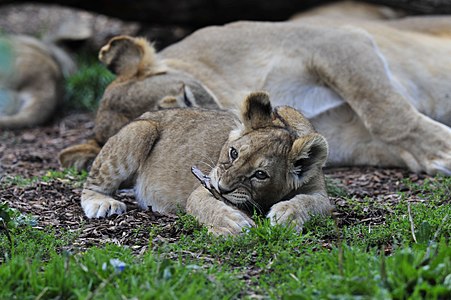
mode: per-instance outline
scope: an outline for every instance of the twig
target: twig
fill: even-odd
[[[408,213],[409,219],[411,230],[412,236],[415,243],[417,243],[417,239],[416,239],[414,223],[411,212],[411,209],[410,202],[407,203],[408,207]]]
[[[228,200],[221,196],[221,195],[211,184],[211,178],[207,175],[203,174],[202,171],[195,166],[194,165],[191,169],[192,173],[202,184],[216,199],[226,202]]]
[[[42,299],[42,298],[49,289],[49,287],[45,287],[41,292],[35,299],[36,300],[38,300]]]
[[[362,219],[356,223],[358,223],[358,224],[370,221],[376,221],[383,218],[381,217],[383,216],[379,216],[375,217],[371,217],[363,219]]]

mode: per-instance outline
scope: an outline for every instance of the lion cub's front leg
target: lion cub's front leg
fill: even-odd
[[[279,224],[287,225],[291,223],[294,225],[296,230],[300,231],[304,223],[310,219],[312,215],[328,215],[333,208],[327,196],[320,193],[310,195],[308,194],[300,194],[289,200],[279,202],[272,206],[267,216],[270,220],[272,225]]]
[[[216,235],[235,235],[241,233],[243,228],[250,227],[255,225],[251,218],[249,217],[243,212],[234,207],[228,205],[221,201],[216,199],[211,193],[202,186],[201,186],[192,192],[187,201],[186,212],[196,217],[199,222],[207,226],[210,232]]]
[[[158,133],[157,124],[150,120],[141,119],[131,123],[119,131],[119,133],[109,139],[95,160],[83,189],[81,199],[81,204],[85,213],[88,218],[99,218],[123,213],[127,210],[125,204],[112,198],[112,194],[116,191],[121,184],[125,182],[130,182],[148,155],[155,141],[158,137]]]

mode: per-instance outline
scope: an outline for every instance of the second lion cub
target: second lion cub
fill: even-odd
[[[144,209],[151,208],[160,212],[174,212],[181,208],[194,216],[216,234],[239,234],[243,228],[254,224],[250,217],[254,211],[269,217],[273,224],[294,222],[298,229],[313,214],[328,214],[332,207],[326,193],[322,167],[327,159],[328,147],[324,138],[315,132],[310,123],[297,111],[289,107],[272,108],[267,93],[257,92],[246,96],[241,111],[241,122],[230,112],[199,109],[172,109],[146,113],[122,129],[106,143],[95,160],[82,192],[81,203],[86,215],[91,218],[123,213],[126,209],[125,204],[112,198],[112,194],[123,184],[133,185],[138,203]],[[208,176],[210,190],[201,185],[191,173],[192,165],[198,165]]]

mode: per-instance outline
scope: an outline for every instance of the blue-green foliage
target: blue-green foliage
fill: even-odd
[[[11,45],[7,38],[3,38],[0,33],[0,77],[4,76],[8,73],[12,66],[13,52]]]
[[[81,56],[78,61],[79,67],[77,72],[69,77],[66,82],[66,107],[69,109],[74,109],[92,111],[96,109],[105,89],[112,80],[116,77],[111,73],[100,63],[86,56]]]

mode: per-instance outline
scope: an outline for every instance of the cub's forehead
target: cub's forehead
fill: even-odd
[[[271,139],[285,140],[287,143],[291,143],[294,139],[288,130],[280,127],[268,127],[260,129],[249,131],[241,131],[238,135],[236,132],[233,139],[237,142],[256,143],[267,141]]]
[[[235,148],[241,152],[241,155],[248,154],[257,153],[261,154],[274,155],[280,154],[284,155],[291,149],[294,139],[287,130],[276,128],[269,129],[262,129],[249,132],[230,142],[230,146]]]

